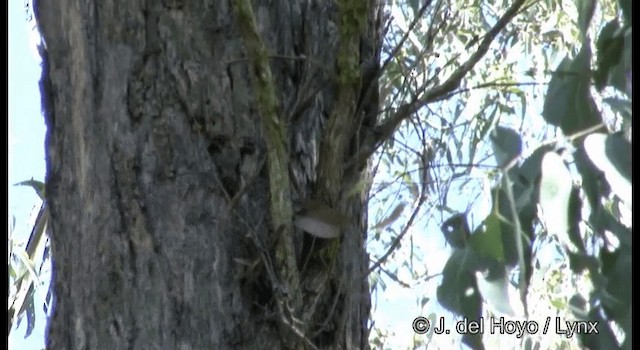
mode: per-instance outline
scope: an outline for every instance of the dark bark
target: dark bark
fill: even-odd
[[[51,349],[273,349],[284,347],[279,330],[283,320],[275,306],[274,291],[279,286],[271,270],[272,250],[276,233],[270,226],[268,176],[265,165],[266,148],[243,44],[228,1],[189,2],[179,1],[65,1],[44,1],[38,5],[39,22],[47,45],[42,85],[47,126],[47,199],[50,209],[56,307],[49,327],[47,345]],[[260,1],[253,3],[259,30],[273,57],[271,63],[280,103],[280,113],[289,127],[290,170],[294,204],[313,196],[322,128],[334,105],[337,8],[331,1]],[[340,239],[337,265],[313,263],[302,268],[313,245],[323,245],[297,231],[297,250],[305,308],[317,302],[318,309],[297,346],[339,349],[367,349],[370,300],[367,277],[365,189],[361,195],[343,199],[338,208],[349,218],[356,218]],[[377,60],[377,5],[372,4],[369,24],[363,39],[360,61]],[[330,278],[321,296],[305,295],[305,288],[329,270]],[[367,98],[367,113],[376,107],[376,98]],[[350,177],[366,177],[366,170]]]

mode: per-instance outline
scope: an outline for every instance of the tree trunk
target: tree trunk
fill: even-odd
[[[43,68],[42,89],[47,125],[47,200],[50,205],[55,299],[55,310],[49,326],[47,344],[50,349],[271,349],[284,348],[368,349],[369,289],[367,279],[368,258],[364,245],[366,237],[366,187],[355,196],[344,197],[337,208],[355,223],[343,231],[335,264],[309,257],[329,240],[316,239],[297,229],[294,236],[304,310],[318,306],[304,326],[297,328],[294,321],[304,313],[286,315],[276,306],[279,284],[273,253],[277,232],[271,226],[267,147],[251,78],[252,68],[229,1],[85,1],[43,1],[37,5],[37,15],[47,47]],[[314,195],[324,125],[338,98],[335,87],[338,43],[339,7],[331,1],[295,0],[253,1],[256,24],[268,49],[282,120],[288,125],[287,146],[293,203],[302,203]],[[379,4],[371,3],[368,22],[363,31],[359,62],[378,58]],[[294,347],[282,339],[282,324],[299,338]],[[368,100],[364,110],[375,109],[376,98]],[[366,169],[356,175],[354,183],[366,176]],[[322,283],[321,292],[309,286]],[[350,144],[359,143],[355,132]],[[329,279],[317,281],[316,277],[328,275]]]

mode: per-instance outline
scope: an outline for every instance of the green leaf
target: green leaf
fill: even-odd
[[[551,305],[555,307],[557,309],[565,309],[566,307],[564,300],[555,298],[554,299],[550,299],[550,301]]]
[[[602,102],[609,104],[613,111],[619,113],[625,120],[631,121],[632,115],[632,105],[630,100],[614,97],[604,98]]]
[[[576,94],[577,86],[576,78],[571,75],[570,70],[572,61],[569,57],[565,57],[560,64],[551,78],[545,99],[542,114],[544,118],[548,123],[556,126],[560,126],[563,120],[568,113],[575,113],[575,108],[568,103],[572,96]]]
[[[21,283],[22,279],[28,276],[29,276],[29,272],[23,261],[21,259],[17,259],[17,261],[13,259],[12,258],[11,264],[12,265],[15,272],[15,279],[14,284],[17,285]],[[14,258],[17,254],[14,253]]]
[[[594,13],[595,5],[595,0],[576,0],[576,6],[578,10],[579,23],[579,27],[581,32],[583,36],[587,35],[588,28]]]
[[[525,118],[526,114],[527,102],[526,95],[522,90],[518,89],[513,89],[512,92],[517,96],[520,98],[521,108],[521,114],[522,118]]]
[[[570,135],[597,125],[602,122],[602,118],[598,111],[590,92],[590,62],[591,54],[589,50],[589,45],[584,45],[580,53],[572,60],[567,57],[560,63],[549,84],[543,108],[543,117],[548,123],[561,128],[565,135]]]
[[[630,254],[615,254],[608,263],[603,263],[603,273],[608,280],[606,291],[611,295],[603,300],[603,306],[609,315],[615,319],[621,319],[625,317],[628,311],[630,313],[631,293],[632,289],[630,276],[632,276],[631,271],[632,260]]]
[[[49,286],[48,291],[45,297],[45,301],[43,304],[43,311],[46,313],[44,314],[48,314],[50,309],[51,303],[53,296],[53,283],[50,283]]]
[[[526,338],[524,345],[524,350],[538,350],[540,347],[540,343],[534,343],[532,339],[530,338]]]
[[[10,279],[11,279],[15,281],[17,276],[16,272],[11,263],[9,264],[8,265],[8,272]]]
[[[628,247],[632,247],[632,233],[631,228],[627,227],[624,225],[608,211],[604,207],[600,207],[589,217],[589,222],[593,227],[601,232],[607,230],[613,233],[619,240],[621,246]]]
[[[606,24],[602,30],[597,40],[596,44],[598,59],[598,66],[597,70],[594,74],[594,82],[596,87],[599,91],[604,88],[609,79],[610,72],[612,68],[619,64],[622,56],[622,51],[624,47],[624,38],[623,34],[620,30],[620,25],[617,19],[613,19]]]
[[[437,294],[438,302],[444,307],[455,314],[471,318],[475,318],[480,316],[481,306],[481,298],[478,292],[475,277],[469,269],[470,260],[468,258],[468,250],[454,250],[444,267],[442,274],[442,280],[437,289]]]
[[[405,172],[402,177],[405,185],[409,191],[414,202],[418,200],[420,195],[419,185],[415,182],[407,172]],[[418,162],[418,168],[421,169],[424,168]],[[418,172],[422,175],[423,175],[423,171],[421,170]],[[421,179],[423,178],[422,176]]]
[[[584,242],[580,234],[580,230],[579,225],[582,219],[581,215],[582,207],[582,199],[580,198],[579,189],[574,185],[571,190],[569,201],[568,214],[569,228],[567,233],[569,239],[580,252],[585,252],[585,247]]]
[[[604,319],[600,308],[592,308],[585,319],[591,322],[597,322],[598,326],[598,333],[592,332],[588,332],[580,333],[580,342],[584,349],[621,349],[616,339],[616,337],[606,319]],[[629,330],[625,330],[625,334],[629,334]],[[631,349],[630,347],[623,349]]]
[[[469,226],[467,222],[466,215],[462,213],[457,213],[459,214],[455,214],[445,221],[441,226],[441,230],[446,240],[452,247],[457,249],[461,249],[465,248],[470,234],[470,230]]]
[[[473,133],[473,137],[469,147],[469,151],[470,155],[469,158],[472,162],[478,149],[478,143],[485,139],[486,135],[490,132],[497,114],[498,108],[496,104],[491,113],[486,119],[481,116],[485,112],[480,112],[477,116],[476,121],[477,119],[478,126]],[[461,147],[456,146],[459,151]],[[462,157],[458,156],[458,160]]]
[[[421,299],[420,304],[421,308],[425,307],[424,306],[430,299],[429,297],[423,296]]]
[[[432,312],[427,317],[431,324],[434,325],[436,324],[438,318],[436,314]],[[434,333],[432,327],[427,336],[430,340]]]
[[[21,322],[25,315],[27,316],[27,327],[24,338],[26,338],[30,336],[34,328],[36,319],[35,318],[34,298],[35,292],[34,286],[30,285],[28,289],[26,290],[24,300],[22,303],[22,307],[17,311],[18,313],[17,317],[16,328],[20,326]]]
[[[632,94],[632,38],[631,27],[623,30],[624,44],[624,48],[621,53],[621,61],[616,65],[611,68],[608,84],[614,87],[618,90],[625,93],[630,97]]]
[[[494,211],[493,211],[476,230],[471,236],[469,240],[469,244],[479,256],[490,258],[501,262],[505,262],[502,240],[502,232],[500,220]]]
[[[581,143],[574,153],[574,159],[576,167],[582,179],[581,183],[582,185],[582,189],[586,196],[590,207],[592,211],[591,216],[596,215],[595,214],[597,209],[601,207],[601,203],[600,199],[603,194],[604,196],[604,189],[602,185],[603,181],[601,181],[601,172],[588,157],[584,148],[584,142]],[[589,217],[589,221],[593,221],[593,217]]]
[[[43,200],[45,199],[45,185],[43,182],[32,179],[28,180],[14,184],[14,186],[29,186],[33,188],[36,192],[40,199]]]
[[[408,2],[410,6],[414,16],[417,15],[418,12],[420,8],[420,0],[408,0]]]
[[[404,202],[400,202],[388,216],[376,224],[373,228],[374,229],[383,228],[388,226],[397,220],[400,216],[404,210],[406,203]]]
[[[631,26],[632,20],[632,11],[631,0],[620,0],[618,1],[624,20],[626,26]]]
[[[568,233],[570,229],[569,204],[571,194],[573,186],[570,173],[561,158],[555,152],[549,152],[544,157],[542,161],[542,175],[540,187],[540,205],[542,209],[542,215],[548,231],[551,235],[556,235],[562,245],[575,249],[572,242],[569,238]]]
[[[595,166],[599,168],[604,174],[613,192],[630,208],[632,204],[632,193],[631,172],[632,168],[631,161],[631,145],[622,135],[618,134],[608,135],[598,133],[587,136],[584,142],[584,146],[587,154]]]
[[[16,255],[22,263],[23,265],[26,269],[35,283],[40,284],[39,276],[38,275],[35,270],[35,265],[31,258],[28,255],[26,251],[20,251],[20,252],[16,254]]]
[[[483,299],[497,311],[504,314],[512,316],[515,314],[510,302],[508,287],[509,282],[507,272],[504,266],[499,269],[493,269],[499,273],[494,273],[494,276],[484,276],[480,273],[476,273],[477,285]]]
[[[519,156],[522,150],[522,141],[519,134],[512,129],[504,127],[498,125],[489,136],[492,144],[496,161],[499,167],[503,167],[510,163],[514,159]]]
[[[515,221],[509,200],[505,190],[506,181],[503,181],[501,187],[494,190],[493,197],[493,211],[500,220],[500,226],[505,263],[509,266],[514,266],[518,264],[519,258],[516,236],[517,232],[514,225]],[[531,245],[530,241],[531,237],[533,217],[534,217],[528,208],[524,208],[518,214],[521,226],[521,232],[525,234],[520,237],[524,250],[525,263],[527,268],[530,264],[529,257],[530,257]],[[513,186],[514,197],[518,198],[516,190],[517,186]]]
[[[27,318],[27,328],[25,332],[25,338],[30,336],[35,326],[36,318],[34,301],[35,289],[33,284],[29,290],[29,295],[27,296],[26,307],[25,311]]]
[[[600,263],[599,259],[593,256],[583,253],[572,253],[568,252],[569,261],[569,265],[572,271],[578,274],[582,273],[585,269],[592,273],[598,273],[598,268],[600,267]]]

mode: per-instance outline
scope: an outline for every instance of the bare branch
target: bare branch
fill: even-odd
[[[407,233],[409,229],[413,224],[422,206],[426,202],[428,192],[426,184],[427,177],[428,177],[426,169],[428,167],[427,162],[431,162],[431,159],[422,158],[423,163],[422,165],[425,169],[423,173],[424,178],[421,181],[423,185],[421,188],[419,199],[417,204],[407,223],[400,234],[396,236],[387,250],[379,260],[369,269],[369,273],[370,273],[380,267],[397,248],[399,246],[400,242]]]
[[[399,279],[396,274],[394,274],[387,270],[382,267],[380,267],[380,270],[383,272],[388,276],[394,281],[402,286],[402,287],[407,288],[411,288],[411,285]]]
[[[408,39],[410,34],[415,27],[418,23],[424,14],[429,5],[432,3],[432,0],[427,0],[419,10],[417,14],[413,20],[408,27],[407,31],[403,35],[398,43],[393,49],[388,57],[383,64],[380,69],[380,75],[384,71],[393,59],[397,57],[397,55],[401,48]]]
[[[437,99],[433,102],[444,100],[456,95],[474,90],[497,87],[510,87],[527,86],[548,85],[548,82],[524,82],[516,83],[508,82],[506,83],[493,82],[487,83],[477,85],[472,87],[459,89],[448,93]]]
[[[389,55],[380,68],[375,73],[372,77],[368,78],[368,84],[363,91],[363,101],[368,101],[373,92],[374,87],[377,88],[377,84],[371,84],[371,82],[376,82],[388,67],[392,60],[396,59],[399,51],[408,39],[410,34],[420,21],[424,15],[425,12],[432,2],[432,0],[427,0],[417,12],[416,16],[408,26],[406,31],[400,39],[398,43],[394,46]],[[389,23],[385,28],[384,33],[388,30]],[[356,110],[356,115],[359,115],[360,110]],[[438,9],[440,6],[440,1],[438,4]],[[359,109],[362,106],[358,106]]]

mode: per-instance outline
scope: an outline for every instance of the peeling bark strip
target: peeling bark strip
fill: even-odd
[[[310,235],[292,227],[291,200],[304,202],[320,192],[319,153],[330,117],[343,123],[353,117],[350,96],[338,96],[343,91],[358,95],[359,76],[352,69],[364,59],[376,61],[374,47],[377,2],[372,1],[364,30],[342,34],[342,24],[357,11],[346,2],[294,0],[252,0],[253,14],[247,17],[241,4],[227,1],[59,0],[38,2],[39,21],[47,46],[42,88],[47,100],[47,202],[50,210],[55,305],[46,343],[49,349],[255,349],[274,348],[367,349],[370,300],[367,276],[365,192],[343,199],[333,208],[351,219],[333,246],[331,265],[318,258],[304,265],[315,249]],[[353,134],[343,137],[341,160],[352,155],[348,145],[358,143]],[[355,48],[359,39],[361,48],[341,64],[337,56]],[[293,325],[285,337],[281,329],[284,322]],[[252,19],[254,26],[238,25],[243,20]],[[309,321],[303,325],[295,324],[297,318]],[[333,163],[339,171],[345,161]],[[277,279],[282,290],[273,290]]]
[[[344,162],[350,141],[355,135],[357,117],[355,114],[361,77],[360,62],[360,41],[366,27],[370,10],[368,1],[354,0],[338,0],[339,13],[337,67],[338,71],[337,98],[336,104],[329,118],[322,143],[318,168],[318,196],[332,206],[337,204],[339,192],[344,182]]]
[[[235,0],[233,4],[239,27],[244,37],[244,42],[248,52],[252,69],[255,92],[257,96],[258,110],[261,117],[266,135],[268,165],[270,202],[272,228],[279,236],[276,247],[276,268],[283,284],[285,296],[284,307],[293,309],[287,312],[298,312],[300,305],[299,277],[297,268],[293,243],[293,230],[292,223],[293,213],[291,201],[291,189],[289,177],[288,155],[286,149],[286,141],[287,129],[286,124],[278,114],[278,103],[269,62],[268,52],[263,43],[256,26],[254,15],[249,0]]]

